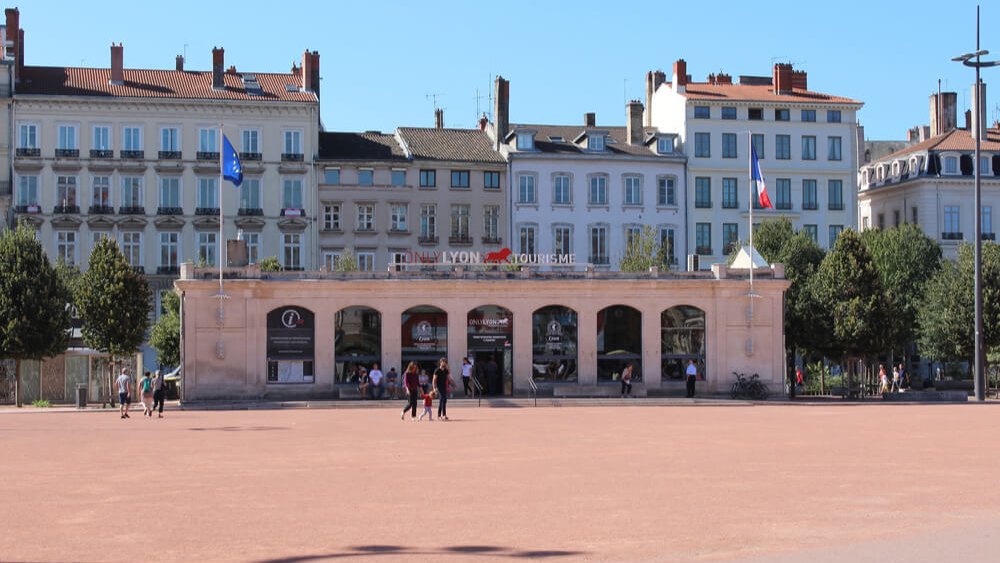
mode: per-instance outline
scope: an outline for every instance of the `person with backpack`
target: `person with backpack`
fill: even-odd
[[[152,405],[153,399],[153,381],[150,372],[146,371],[139,385],[143,407],[143,415],[146,416],[152,417],[153,409]]]
[[[154,380],[153,403],[152,410],[157,410],[158,406],[158,418],[162,418],[166,390],[164,378],[160,370],[156,370]]]

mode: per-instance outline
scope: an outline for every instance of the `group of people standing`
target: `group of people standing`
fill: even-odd
[[[158,369],[153,376],[148,370],[136,386],[141,398],[143,409],[143,416],[152,417],[154,412],[158,412],[158,418],[163,418],[163,410],[166,391],[164,379]],[[129,412],[132,396],[132,379],[128,372],[127,368],[123,368],[115,383],[117,388],[120,406],[120,418],[125,419],[130,418]]]
[[[415,362],[410,361],[403,375],[403,389],[408,401],[401,413],[401,420],[405,419],[407,412],[410,412],[411,420],[422,420],[426,415],[429,420],[433,420],[432,410],[434,398],[438,398],[438,420],[449,420],[447,413],[447,402],[454,383],[452,379],[446,358],[441,358],[429,384],[421,382],[421,372]],[[417,399],[423,399],[423,411],[417,419]]]
[[[897,366],[893,366],[890,387],[890,380],[884,364],[880,364],[879,371],[880,393],[900,392],[907,383],[907,375],[903,364],[902,363]]]

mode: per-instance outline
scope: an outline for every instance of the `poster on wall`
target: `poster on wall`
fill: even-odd
[[[296,306],[285,306],[273,310],[267,314],[267,348],[268,370],[267,377],[268,383],[310,383],[314,381],[312,368],[315,354],[315,315],[307,309]]]

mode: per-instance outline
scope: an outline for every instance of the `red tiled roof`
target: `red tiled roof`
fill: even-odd
[[[970,152],[975,150],[975,142],[969,130],[963,129],[955,129],[946,133],[933,137],[915,145],[910,146],[881,158],[878,162],[897,159],[906,155],[931,151],[947,151]],[[995,152],[1000,152],[1000,129],[995,128],[986,130],[986,137],[981,143],[981,150]]]
[[[317,102],[315,93],[300,91],[301,78],[298,74],[282,73],[252,73],[224,74],[225,89],[212,89],[212,71],[192,71],[125,69],[123,84],[110,84],[110,68],[51,67],[25,66],[16,90],[17,94],[116,97],[233,100],[272,102]],[[255,75],[262,93],[256,95],[247,93],[240,75]],[[295,85],[295,91],[287,92],[287,84]]]
[[[864,105],[859,101],[847,98],[806,90],[795,89],[787,93],[775,93],[773,86],[768,85],[691,83],[687,83],[685,91],[682,95],[692,100],[741,101],[817,103],[848,104]],[[660,87],[671,87],[669,82]]]

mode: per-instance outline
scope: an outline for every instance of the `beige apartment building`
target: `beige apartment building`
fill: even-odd
[[[319,205],[319,266],[328,271],[333,270],[346,251],[355,256],[362,271],[385,271],[391,267],[403,269],[402,264],[442,262],[447,252],[485,253],[499,251],[507,243],[504,239],[508,221],[506,164],[502,156],[494,150],[486,134],[478,129],[418,128],[401,127],[392,133],[370,132],[359,133],[333,132],[319,134],[319,155],[316,162]]]

